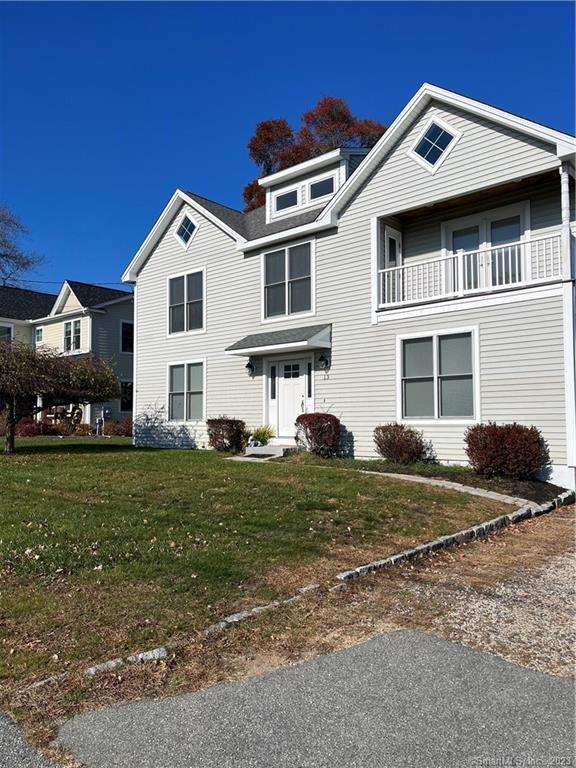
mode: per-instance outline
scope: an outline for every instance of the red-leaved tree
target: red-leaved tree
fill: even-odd
[[[314,108],[303,113],[300,127],[296,133],[285,119],[272,119],[259,122],[248,144],[249,155],[260,169],[259,177],[265,176],[292,166],[334,149],[343,147],[372,148],[385,131],[385,126],[371,119],[360,119],[354,116],[346,102],[342,99],[328,96],[320,99]],[[265,192],[256,179],[246,185],[244,191],[245,211],[250,211],[263,205],[265,201]]]
[[[33,416],[47,407],[75,403],[86,404],[104,402],[118,398],[120,394],[118,381],[109,363],[103,359],[90,356],[73,357],[61,355],[48,350],[39,351],[28,345],[16,342],[0,342],[0,412],[4,416],[6,432],[4,453],[10,454],[15,452],[15,432],[17,421],[26,416]],[[37,405],[36,395],[41,395],[43,400],[42,408]]]

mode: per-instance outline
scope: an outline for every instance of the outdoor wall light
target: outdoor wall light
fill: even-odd
[[[250,359],[246,364],[245,368],[249,376],[253,376],[255,369],[255,367],[253,363],[252,363]]]
[[[325,355],[321,355],[318,359],[318,363],[319,365],[322,370],[327,370],[329,367],[329,360]]]

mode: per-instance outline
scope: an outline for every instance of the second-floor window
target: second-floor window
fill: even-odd
[[[204,330],[204,271],[200,270],[188,274],[175,277],[169,280],[169,333],[172,334]]]
[[[80,350],[81,346],[81,320],[75,320],[64,323],[64,351],[67,352]]]
[[[311,243],[304,243],[298,245],[274,251],[264,255],[264,317],[269,318],[295,314],[312,310],[312,270]]]

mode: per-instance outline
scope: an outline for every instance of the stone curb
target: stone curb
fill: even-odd
[[[538,505],[528,502],[511,513],[503,515],[483,523],[431,541],[380,560],[374,561],[351,570],[341,572],[335,575],[338,582],[327,589],[327,593],[336,593],[346,589],[350,580],[399,564],[409,561],[426,554],[486,536],[500,529],[527,519],[545,514],[575,501],[575,491],[565,491],[553,500],[542,505]],[[300,588],[289,598],[232,614],[204,629],[200,634],[205,637],[215,636],[232,625],[284,605],[293,604],[306,595],[321,589],[321,584],[311,583]],[[85,669],[83,674],[90,677],[122,667],[126,663],[143,663],[165,659],[176,646],[162,646],[154,649],[137,653],[124,658],[112,659]],[[55,682],[64,677],[66,672],[35,682],[23,689],[30,690]],[[465,490],[476,495],[490,494],[489,498],[498,498],[509,503],[512,498],[489,492],[478,493],[479,490],[459,485],[458,490]],[[389,477],[413,480],[415,476],[388,474]],[[456,485],[452,483],[442,483],[444,487]],[[419,477],[417,482],[424,482],[427,480]],[[385,474],[362,471],[367,474]],[[514,499],[515,503],[525,500]]]
[[[540,505],[528,503],[509,513],[449,535],[446,535],[391,556],[359,566],[354,569],[340,572],[335,576],[339,581],[344,582],[399,564],[412,560],[423,555],[487,536],[494,532],[510,525],[519,523],[527,519],[549,513],[555,509],[569,504],[575,501],[575,491],[565,491],[553,500]]]

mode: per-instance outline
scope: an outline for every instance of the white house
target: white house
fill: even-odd
[[[355,456],[375,456],[371,433],[377,424],[394,421],[411,423],[421,429],[441,461],[464,462],[463,436],[467,426],[482,421],[517,422],[539,426],[549,444],[555,482],[574,488],[576,481],[576,446],[574,328],[574,137],[439,87],[424,84],[371,151],[339,149],[259,180],[266,191],[266,206],[245,214],[183,190],[176,191],[125,271],[122,280],[135,284],[135,416],[156,415],[136,432],[136,444],[206,446],[205,418],[223,415],[245,419],[248,425],[272,424],[279,442],[293,440],[295,419],[302,411],[332,411],[347,428]]]

